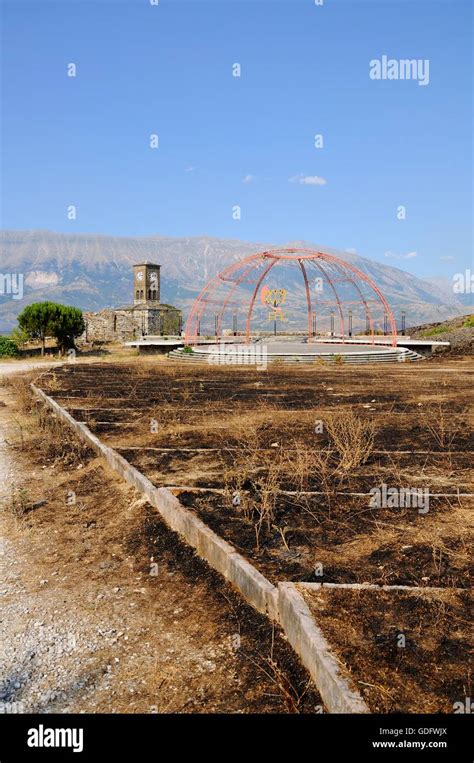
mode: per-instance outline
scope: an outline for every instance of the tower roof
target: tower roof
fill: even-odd
[[[162,266],[160,265],[149,261],[145,261],[141,263],[136,263],[132,266],[134,267],[150,266],[154,267],[159,268]]]

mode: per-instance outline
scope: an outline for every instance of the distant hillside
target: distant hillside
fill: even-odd
[[[459,355],[473,354],[474,350],[474,314],[468,314],[457,318],[441,322],[427,324],[411,328],[409,332],[411,338],[422,338],[429,337],[435,340],[446,341],[450,343],[449,353]]]
[[[162,301],[176,305],[187,312],[192,301],[209,278],[231,263],[249,254],[276,246],[270,242],[254,243],[208,237],[172,238],[158,236],[142,237],[117,237],[105,235],[56,233],[42,230],[28,231],[0,231],[0,273],[19,272],[25,275],[25,291],[24,300],[14,300],[8,295],[0,295],[0,332],[4,332],[16,325],[16,316],[27,303],[49,299],[58,301],[92,311],[130,303],[132,292],[132,264],[149,259],[162,265]],[[356,255],[301,241],[289,243],[335,254],[364,271],[376,281],[397,314],[402,307],[407,313],[407,325],[446,319],[466,312],[466,305],[444,285],[422,280],[397,268],[381,264]],[[294,292],[303,294],[302,284],[294,282]]]

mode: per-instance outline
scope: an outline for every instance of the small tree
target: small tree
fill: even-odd
[[[41,354],[44,355],[45,349],[45,341],[47,336],[52,334],[52,328],[53,320],[57,317],[59,305],[46,301],[47,302],[35,303],[26,306],[18,317],[18,323],[20,328],[27,334],[30,339],[39,339],[42,344]]]
[[[0,336],[0,357],[17,357],[19,354],[18,346],[13,340],[8,337]]]
[[[56,338],[61,354],[70,349],[75,347],[75,338],[81,335],[85,330],[85,325],[82,312],[79,308],[68,306],[58,305],[58,311],[56,316],[52,322],[51,329],[52,335]]]
[[[85,331],[85,323],[80,309],[51,302],[29,304],[18,317],[19,328],[32,339],[39,339],[42,343],[42,355],[44,355],[45,347],[45,340],[47,336],[53,336],[56,340],[61,354],[75,346],[74,339]]]

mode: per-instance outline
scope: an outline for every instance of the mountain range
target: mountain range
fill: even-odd
[[[16,325],[16,317],[26,304],[46,299],[76,306],[88,311],[130,304],[132,297],[132,264],[147,260],[161,265],[161,301],[181,307],[186,315],[194,298],[209,279],[228,265],[249,254],[279,246],[270,242],[248,242],[204,236],[187,238],[158,236],[126,237],[81,233],[58,233],[45,230],[0,230],[0,274],[19,273],[24,277],[24,299],[13,300],[10,294],[0,294],[0,333],[8,331]],[[422,279],[395,267],[379,263],[349,252],[320,246],[311,242],[293,241],[285,245],[308,248],[334,254],[351,263],[375,280],[396,314],[403,308],[407,315],[407,326],[447,319],[469,312],[472,295],[454,294],[449,279]],[[304,301],[302,283],[294,287],[300,289]]]

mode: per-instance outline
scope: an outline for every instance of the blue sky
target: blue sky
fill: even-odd
[[[3,2],[3,112],[2,227],[134,235],[190,236],[203,234],[257,241],[305,240],[344,249],[423,275],[451,274],[472,265],[472,72],[471,67],[472,3],[454,0],[326,0],[318,7],[313,0],[265,1],[219,0],[215,2],[162,0],[154,7],[149,1],[57,2]],[[369,78],[369,62],[384,55],[394,59],[429,59],[429,85],[423,86],[412,80],[375,81]],[[314,148],[314,134],[323,134],[324,149]],[[75,205],[78,219],[67,220],[68,205]],[[159,135],[159,149],[150,149],[150,134]],[[76,78],[66,76],[69,62],[77,65]],[[397,219],[397,207],[406,207],[406,220]],[[241,77],[231,76],[234,63],[241,65]],[[240,205],[241,220],[233,219],[233,206]]]

